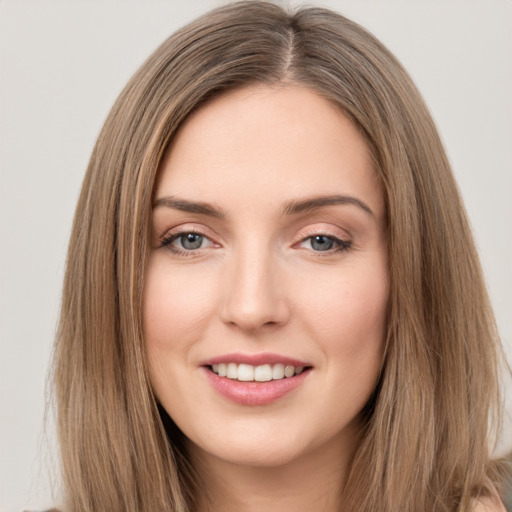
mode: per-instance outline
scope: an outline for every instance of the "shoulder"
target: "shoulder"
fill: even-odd
[[[507,512],[501,500],[497,497],[486,497],[484,498],[480,498],[477,500],[475,500],[475,505],[471,512]]]
[[[23,509],[23,511],[21,512],[62,512],[58,509],[56,508],[52,508],[50,509]]]

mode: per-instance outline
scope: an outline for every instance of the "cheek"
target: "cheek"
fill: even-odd
[[[214,299],[211,295],[213,288],[200,276],[194,276],[174,268],[170,269],[164,258],[155,257],[150,263],[144,293],[143,318],[145,340],[151,367],[161,366],[166,363],[166,359],[174,355],[186,356],[193,344],[203,331],[210,315]]]
[[[321,281],[316,281],[314,286],[307,287],[307,293],[302,292],[302,316],[307,320],[308,328],[317,333],[320,338],[331,345],[325,349],[359,353],[366,348],[380,346],[385,336],[389,289],[386,268],[383,264],[377,264],[359,269],[349,269],[337,276]]]
[[[330,326],[325,336],[324,350],[327,355],[329,378],[335,383],[332,390],[342,390],[345,397],[345,405],[338,413],[342,419],[347,412],[349,417],[356,417],[369,399],[376,386],[383,360],[386,332],[388,297],[389,293],[386,272],[369,273],[360,276],[356,274],[352,275],[345,290],[340,293],[339,288],[330,290],[331,307],[325,311],[325,324]]]
[[[357,416],[370,397],[377,382],[383,358],[386,329],[389,288],[385,261],[375,260],[371,264],[343,269],[338,275],[315,283],[322,285],[308,289],[317,291],[301,295],[306,298],[303,303],[302,316],[304,320],[301,329],[308,330],[310,338],[316,340],[318,347],[323,355],[323,367],[327,371],[320,373],[325,391],[322,398],[330,412],[325,420],[334,430]]]
[[[149,266],[144,294],[144,306],[143,310],[144,328],[148,343],[152,344],[159,341],[164,342],[174,332],[187,333],[196,325],[201,324],[201,318],[205,313],[205,306],[207,302],[203,293],[198,293],[197,287],[198,283],[194,280],[187,279],[187,275],[178,271],[169,272],[165,267],[165,261],[160,263],[160,258],[153,258],[157,261],[152,261]]]
[[[215,298],[211,296],[214,284],[199,272],[192,273],[172,265],[164,254],[154,253],[150,261],[144,290],[143,313],[143,322],[145,343],[149,366],[150,379],[155,394],[167,410],[177,414],[189,414],[187,403],[179,398],[191,393],[184,387],[188,381],[187,373],[194,364],[194,346],[204,333],[209,320]],[[194,403],[195,398],[191,397],[188,402]]]

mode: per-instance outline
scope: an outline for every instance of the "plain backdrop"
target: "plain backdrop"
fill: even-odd
[[[45,383],[57,317],[67,241],[80,184],[96,137],[112,103],[129,77],[156,46],[177,28],[219,2],[210,0],[178,1],[103,1],[0,0],[0,415],[0,511],[15,511],[29,506],[41,508],[52,503],[49,481],[51,456],[55,451],[51,421],[44,436]],[[313,3],[331,7],[361,23],[375,34],[399,57],[418,85],[434,115],[468,207],[503,340],[511,358],[512,343],[512,3],[508,0],[326,0]],[[512,435],[509,424],[502,446],[511,445]],[[509,409],[512,391],[508,387]]]

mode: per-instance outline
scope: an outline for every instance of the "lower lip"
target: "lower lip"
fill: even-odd
[[[283,397],[297,388],[304,382],[311,370],[308,369],[297,375],[281,379],[264,382],[244,382],[219,376],[206,367],[202,367],[210,383],[217,392],[226,398],[238,404],[245,405],[267,405]]]

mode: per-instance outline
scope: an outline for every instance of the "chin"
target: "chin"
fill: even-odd
[[[233,443],[228,446],[223,450],[219,450],[209,451],[210,454],[227,463],[239,466],[258,468],[276,468],[288,465],[298,459],[302,453],[302,450],[296,446],[278,446],[273,444],[262,447],[261,443],[240,446]]]

